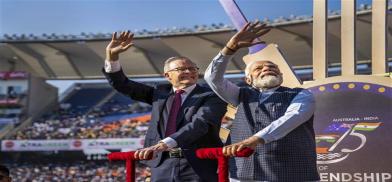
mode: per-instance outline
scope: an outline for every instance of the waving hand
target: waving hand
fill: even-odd
[[[130,48],[133,44],[132,42],[134,34],[129,31],[122,31],[118,37],[117,36],[117,32],[112,33],[112,37],[111,41],[106,48],[106,59],[110,61],[117,61],[119,57],[119,54],[125,51]]]

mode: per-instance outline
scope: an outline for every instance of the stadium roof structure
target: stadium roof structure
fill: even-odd
[[[0,42],[0,71],[25,71],[46,79],[99,79],[104,77],[101,71],[105,57],[105,48],[111,38],[111,34],[87,34],[83,33],[79,36],[69,35],[44,34],[40,37],[33,35],[4,35]],[[223,25],[213,25],[212,27],[200,26],[190,29],[171,29],[152,31],[142,31],[136,32],[135,45],[121,55],[121,63],[125,73],[132,77],[153,77],[162,75],[164,61],[169,57],[178,55],[187,56],[192,60],[204,71],[212,59],[225,44],[228,39],[236,32],[234,28]],[[264,37],[263,41],[278,44],[288,63],[295,69],[312,68],[312,17],[301,17],[281,18],[268,22],[273,28],[269,34]],[[371,54],[371,12],[370,8],[365,7],[358,12],[356,23],[357,28],[356,39],[357,63],[370,64]],[[328,27],[328,58],[330,66],[340,64],[341,51],[340,34],[340,14],[332,12],[329,16]],[[241,58],[249,52],[245,49],[239,51],[228,65],[228,73],[241,73],[245,66]],[[387,21],[387,56],[388,60],[392,61],[392,19],[390,6]]]

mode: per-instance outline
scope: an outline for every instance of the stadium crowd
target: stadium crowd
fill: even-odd
[[[72,109],[60,108],[56,111],[50,113],[34,122],[29,126],[24,129],[17,132],[11,139],[77,139],[102,138],[113,138],[136,137],[143,136],[148,125],[149,118],[149,114],[147,114],[143,117],[134,117],[122,119],[111,121],[104,121],[104,117],[116,115],[119,116],[128,114],[147,113],[152,109],[147,105],[142,105],[137,102],[127,105],[117,103],[112,100],[110,100],[101,107],[92,108],[91,111],[84,114],[76,111]]]
[[[91,161],[85,162],[81,162],[67,163],[56,164],[50,163],[46,164],[12,164],[8,166],[10,170],[13,181],[24,182],[106,182],[125,181],[125,167],[124,163],[102,163],[93,162]],[[140,165],[136,169],[136,181],[149,181],[150,171],[147,167]]]

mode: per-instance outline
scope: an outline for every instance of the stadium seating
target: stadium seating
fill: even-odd
[[[120,162],[114,163],[101,162],[94,161],[82,162],[57,163],[19,164],[14,164],[6,165],[10,167],[11,175],[13,181],[24,182],[28,182],[32,181],[37,182],[49,182],[47,181],[56,182],[72,181],[85,182],[106,182],[125,181],[125,176],[123,173],[125,169],[124,164]],[[137,178],[136,181],[147,181],[150,175],[150,171],[147,167],[139,165],[136,169],[136,174]]]
[[[39,119],[33,122],[31,126],[17,132],[16,134],[8,139],[69,139],[78,138],[82,139],[91,138],[113,138],[138,137],[143,136],[149,120],[149,113],[151,109],[149,105],[133,101],[127,97],[117,93],[110,95],[113,90],[109,85],[105,84],[95,88],[79,86],[64,99],[59,105],[58,109],[49,112]],[[98,104],[102,101],[109,97],[105,103]]]

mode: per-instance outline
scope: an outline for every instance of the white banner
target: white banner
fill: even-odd
[[[1,151],[52,151],[71,150],[76,151],[74,150],[93,149],[113,149],[118,150],[126,148],[127,149],[131,149],[135,150],[143,147],[144,138],[124,138],[114,139],[80,139],[58,140],[3,140],[1,144]]]
[[[70,145],[70,150],[74,150],[93,149],[117,149],[130,148],[135,149],[135,150],[143,147],[144,138],[118,138],[116,139],[92,139],[76,140],[72,140],[72,145]]]
[[[65,140],[3,140],[2,142],[2,146],[1,150],[4,151],[52,151],[65,150],[69,150],[70,146],[69,145],[69,141]]]

